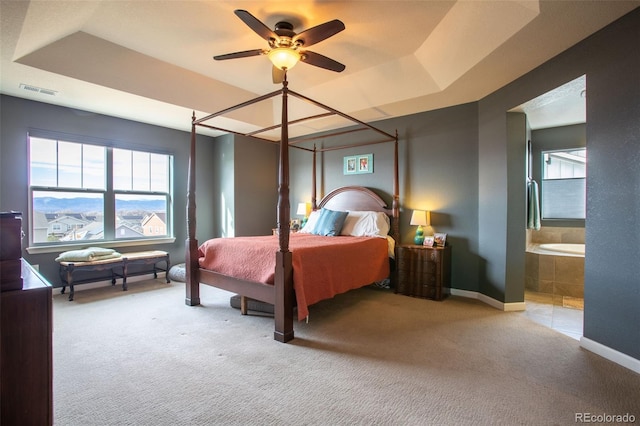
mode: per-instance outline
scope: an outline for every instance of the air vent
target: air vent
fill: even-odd
[[[20,84],[20,88],[30,92],[44,94],[52,96],[56,96],[58,92],[54,90],[50,89],[41,88],[36,86],[25,84]]]

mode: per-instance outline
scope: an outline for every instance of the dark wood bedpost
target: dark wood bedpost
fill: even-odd
[[[196,153],[196,137],[195,110],[192,116],[192,123],[190,149],[190,154],[188,167],[187,210],[187,230],[185,267],[186,277],[186,296],[185,303],[190,306],[200,305],[199,288],[198,243],[195,237],[196,227],[195,179],[196,179],[195,169]]]
[[[396,242],[396,243],[400,244],[399,221],[399,183],[398,160],[398,134],[397,129],[395,133],[394,150],[394,173],[393,196],[392,204],[393,224],[392,235]]]
[[[293,323],[293,289],[292,254],[289,250],[290,222],[289,165],[288,108],[288,84],[285,71],[285,77],[283,81],[282,98],[282,114],[281,137],[279,148],[280,159],[279,164],[279,173],[278,222],[279,250],[276,254],[276,267],[274,280],[275,292],[275,298],[274,311],[275,323],[274,340],[281,342],[288,342],[294,338]]]
[[[316,210],[317,209],[317,205],[316,184],[316,161],[317,155],[316,146],[314,143],[313,152],[312,175],[312,183],[311,196],[312,210]]]

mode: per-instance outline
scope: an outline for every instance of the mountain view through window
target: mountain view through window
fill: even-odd
[[[170,218],[172,155],[161,154],[129,150],[44,138],[30,137],[30,190],[31,200],[30,223],[31,227],[30,244],[59,244],[86,240],[95,241],[154,238],[172,235]]]

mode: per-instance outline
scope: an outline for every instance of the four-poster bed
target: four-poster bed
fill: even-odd
[[[285,77],[281,89],[199,119],[193,115],[188,182],[186,260],[186,304],[191,306],[200,304],[199,289],[200,282],[242,295],[242,311],[246,313],[246,297],[274,305],[275,332],[274,339],[283,343],[293,339],[293,311],[297,297],[299,318],[306,315],[308,305],[348,290],[370,284],[389,272],[387,256],[385,265],[379,261],[380,246],[388,255],[386,239],[371,237],[348,236],[349,244],[354,244],[356,240],[379,247],[368,252],[360,246],[350,251],[364,254],[364,258],[351,262],[349,255],[330,255],[334,259],[339,258],[345,262],[341,267],[356,268],[358,263],[365,265],[360,280],[372,279],[367,283],[350,278],[347,283],[344,277],[350,274],[335,273],[343,277],[333,278],[326,271],[340,266],[321,266],[319,259],[325,255],[307,251],[307,245],[328,245],[344,238],[290,234],[289,165],[289,147],[313,152],[312,201],[312,210],[382,212],[390,216],[390,235],[398,242],[399,199],[398,194],[398,137],[365,123],[288,89],[288,83]],[[196,149],[196,130],[198,126],[243,136],[247,136],[274,143],[279,143],[278,195],[277,208],[277,237],[242,237],[265,241],[267,253],[266,268],[274,268],[267,278],[227,272],[209,264],[205,252],[209,252],[209,242],[200,246],[196,238],[195,173]],[[335,189],[316,205],[316,153],[332,150],[382,143],[394,142],[393,200],[390,210],[380,197],[367,188],[351,186]],[[322,149],[309,149],[296,144],[318,138],[301,136],[290,141],[289,126],[303,122],[330,116],[339,116],[358,126],[356,128],[323,133],[322,139],[363,130],[370,130],[383,138],[378,140]],[[213,119],[277,96],[282,96],[282,120],[280,124],[248,133],[244,133],[209,124]],[[289,96],[293,96],[325,111],[324,113],[294,120],[289,119]],[[323,271],[319,281],[340,281],[328,291],[317,287],[318,278],[310,279],[314,272]],[[275,141],[255,135],[275,129],[280,129],[280,141]],[[302,281],[315,281],[314,288],[302,287]],[[309,238],[313,238],[324,243],[305,243]],[[215,240],[235,240],[235,238],[220,238]],[[295,256],[290,249],[290,242],[294,250]],[[294,275],[297,281],[294,291]],[[252,254],[252,261],[257,258]]]

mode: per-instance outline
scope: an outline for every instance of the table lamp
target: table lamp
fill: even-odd
[[[429,215],[430,216],[429,212],[424,211],[420,210],[414,210],[410,221],[410,225],[418,225],[414,239],[414,243],[417,245],[422,245],[424,241],[424,233],[423,226],[430,226],[430,220],[428,220]]]
[[[302,215],[303,219],[301,223],[301,227],[304,227],[308,219],[309,212],[311,208],[311,204],[302,202],[298,204],[297,211],[297,215]]]

